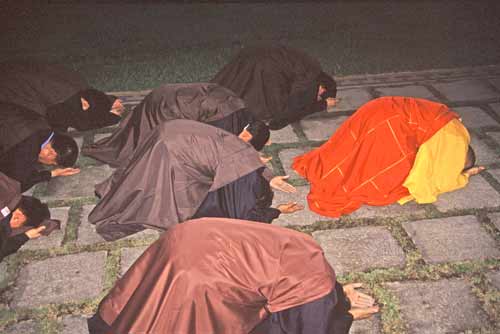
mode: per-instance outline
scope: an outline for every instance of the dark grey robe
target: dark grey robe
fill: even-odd
[[[223,119],[244,108],[244,102],[231,91],[216,84],[204,83],[194,83],[190,84],[167,84],[155,89],[120,122],[119,126],[110,137],[105,138],[87,148],[83,149],[82,153],[95,159],[115,167],[121,165],[150,134],[157,125],[163,122],[178,119],[185,119],[208,123],[214,122]],[[224,129],[233,132],[230,127]],[[246,115],[239,115],[240,119]],[[241,120],[238,124],[246,121]]]
[[[107,180],[96,187],[96,193],[102,198],[89,216],[89,221],[96,226],[97,232],[107,240],[115,240],[137,232],[146,228],[153,228],[163,230],[193,217],[199,207],[210,191],[214,191],[264,166],[253,147],[236,136],[225,131],[199,122],[187,120],[173,120],[159,125],[136,151],[126,164],[122,166]]]

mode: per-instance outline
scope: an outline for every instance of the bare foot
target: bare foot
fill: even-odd
[[[366,319],[379,312],[379,306],[371,306],[373,307],[361,308],[351,308],[348,312],[352,315],[354,320],[359,320]]]

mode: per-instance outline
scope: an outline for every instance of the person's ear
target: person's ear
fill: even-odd
[[[253,137],[251,133],[249,131],[245,130],[244,130],[237,136],[241,139],[246,142],[250,142],[250,141]]]
[[[90,108],[90,105],[88,101],[82,97],[81,98],[81,102],[82,108],[85,112],[86,111]]]
[[[116,99],[113,104],[111,108],[110,112],[118,116],[120,116],[122,115],[124,111],[124,107],[121,100],[120,99]]]

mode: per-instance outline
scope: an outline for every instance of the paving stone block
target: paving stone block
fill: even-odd
[[[487,165],[498,162],[500,158],[499,154],[487,144],[482,140],[478,138],[475,134],[471,134],[471,145],[473,148],[476,155],[476,164],[481,165]]]
[[[440,195],[437,202],[434,203],[439,211],[444,212],[456,209],[469,209],[476,208],[495,207],[500,205],[500,197],[497,191],[480,175],[477,175],[470,178],[466,187],[452,192],[445,193]]]
[[[499,147],[500,145],[500,132],[487,132],[487,135],[492,138],[493,138],[493,139],[496,143],[498,146],[496,147]]]
[[[132,265],[143,253],[143,252],[149,247],[145,246],[144,247],[128,248],[122,249],[121,253],[120,274],[122,277],[126,272]]]
[[[500,257],[500,250],[496,245],[495,241],[483,228],[474,215],[424,220],[403,223],[403,227],[412,239],[417,247],[421,252],[425,261],[429,263],[437,263],[470,260],[479,260],[490,258]]]
[[[348,215],[352,218],[362,218],[389,217],[393,217],[415,215],[419,215],[425,213],[425,206],[417,204],[417,203],[413,201],[402,205],[397,203],[389,205],[383,206],[374,206],[364,205],[359,209]]]
[[[379,87],[374,90],[381,96],[401,96],[414,97],[426,99],[436,101],[438,101],[438,98],[424,86],[418,85],[405,85],[407,86],[387,87]]]
[[[494,85],[496,88],[500,90],[500,77],[496,77],[498,78],[491,78],[489,79],[490,83]]]
[[[282,129],[274,131],[271,131],[271,135],[270,137],[271,143],[290,143],[297,142],[298,138],[293,130],[292,126],[287,126]]]
[[[342,89],[342,88],[338,90],[337,96],[340,100],[333,109],[332,113],[333,112],[338,111],[344,111],[355,110],[359,108],[360,106],[373,99],[373,96],[369,92],[364,89],[360,88],[354,88]]]
[[[104,138],[110,137],[113,134],[111,133],[96,133],[98,134],[94,134],[94,138],[93,142],[95,143],[99,141]]]
[[[349,117],[341,116],[340,117],[320,119],[305,119],[300,122],[302,128],[306,136],[310,140],[314,140],[319,141],[324,140],[328,140],[334,133],[345,121]]]
[[[106,257],[105,251],[91,253],[87,252],[82,253],[51,258],[41,261],[31,263],[22,268],[19,274],[14,291],[14,295],[12,303],[13,307],[25,307],[32,308],[51,303],[61,303],[72,302],[95,297],[100,293],[102,289]]]
[[[302,148],[298,148],[281,150],[279,153],[279,157],[285,173],[286,175],[290,175],[290,178],[293,179],[301,178],[301,176],[294,171],[291,167],[293,160],[295,157],[303,154],[313,149],[313,148],[309,147],[306,147]]]
[[[274,195],[273,204],[275,208],[280,204],[291,202],[296,202],[304,206],[304,210],[298,211],[291,214],[281,214],[278,218],[273,221],[273,224],[283,226],[290,225],[303,226],[312,224],[317,221],[338,220],[334,218],[322,216],[313,212],[314,211],[309,210],[307,202],[307,195],[309,192],[309,186],[297,186],[297,193],[286,193],[279,191],[275,191]]]
[[[400,310],[403,319],[408,325],[409,329],[408,334],[440,334],[457,333],[480,328],[488,322],[486,314],[480,307],[479,303],[473,294],[470,287],[465,280],[441,280],[434,282],[406,282],[402,283],[398,282],[386,284],[390,291],[394,293],[399,300]]]
[[[87,318],[83,316],[72,315],[70,316],[66,316],[62,318],[62,330],[61,334],[87,334],[89,333],[87,323]]]
[[[488,172],[490,174],[500,183],[500,169],[489,169]]]
[[[495,104],[490,104],[490,107],[495,111],[498,116],[500,116],[500,103],[493,103]]]
[[[35,321],[31,320],[26,320],[28,321],[23,321],[7,327],[5,332],[2,333],[6,334],[37,334],[41,333],[39,327]]]
[[[94,197],[94,188],[95,184],[100,183],[111,175],[113,171],[113,169],[106,165],[90,167],[83,168],[80,173],[71,176],[57,177],[50,180],[47,185],[47,192],[42,198],[46,200],[65,199],[75,197]]]
[[[312,235],[324,250],[326,258],[335,270],[337,274],[341,275],[350,272],[364,271],[368,269],[386,267],[402,267],[405,263],[405,256],[403,251],[396,241],[385,227],[371,226],[366,227],[358,227],[346,229],[315,231]]]
[[[349,332],[349,334],[380,334],[382,333],[381,328],[382,328],[381,321],[379,316],[374,316],[372,317],[364,320],[354,321]]]
[[[475,128],[489,126],[499,126],[500,124],[479,107],[467,106],[463,107],[456,107],[451,109],[459,114],[462,119],[463,124],[468,128]]]
[[[94,224],[89,223],[88,216],[94,207],[94,205],[87,205],[83,207],[81,221],[80,225],[78,229],[78,237],[76,243],[80,245],[86,245],[98,243],[102,242],[106,242],[97,232]],[[125,240],[154,237],[158,237],[160,233],[158,231],[150,229],[146,229],[138,233],[133,234],[123,239]]]
[[[500,94],[492,89],[485,81],[477,79],[471,80],[459,80],[447,82],[439,83],[433,83],[432,85],[443,95],[450,101],[474,101],[487,99],[498,98]]]
[[[45,249],[54,247],[58,247],[62,246],[62,244],[66,229],[68,220],[69,207],[60,207],[56,208],[50,208],[51,218],[61,220],[61,229],[53,232],[48,236],[43,236],[37,239],[31,240],[24,244],[21,248],[21,250],[30,250]]]
[[[493,286],[498,290],[500,290],[500,271],[495,271],[487,274],[487,276],[491,281]]]
[[[500,212],[496,212],[498,213],[494,213],[488,214],[488,216],[493,224],[494,224],[499,231],[500,231]]]

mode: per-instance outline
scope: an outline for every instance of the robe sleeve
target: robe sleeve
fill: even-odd
[[[0,262],[7,256],[14,253],[25,243],[29,240],[28,236],[26,234],[22,233],[13,237],[7,237],[3,235],[2,236],[0,251]]]
[[[313,113],[325,110],[326,108],[326,100],[316,101],[317,93],[317,84],[314,82],[308,82],[306,83],[302,83],[292,88],[287,102],[286,109],[279,117],[272,120],[269,125],[270,129],[274,130],[278,130],[307,116]]]
[[[470,140],[469,134],[460,121],[455,119],[446,124],[445,126],[433,135],[430,139],[420,146],[413,166],[408,176],[403,184],[409,191],[411,195],[403,198],[398,201],[401,205],[415,198],[417,203],[431,203],[435,202],[440,194],[457,190],[466,186],[468,182],[468,176],[462,172],[464,167],[467,152]]]

